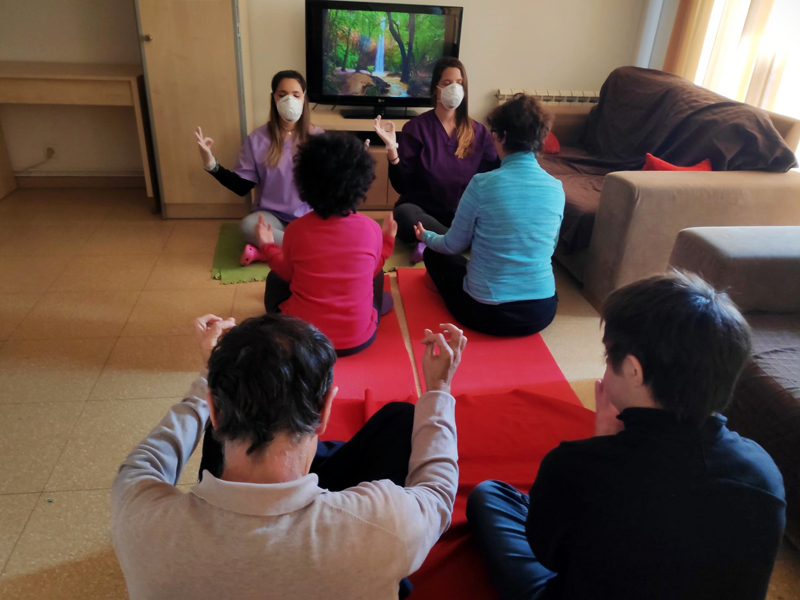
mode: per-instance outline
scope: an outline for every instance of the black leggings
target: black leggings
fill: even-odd
[[[558,299],[557,294],[548,299],[517,301],[498,304],[488,304],[477,301],[463,289],[463,282],[467,272],[468,260],[460,255],[451,256],[438,253],[427,248],[424,253],[424,262],[428,272],[451,314],[463,325],[476,331],[495,336],[528,336],[539,332],[548,326],[555,316]]]
[[[266,280],[264,301],[266,312],[270,314],[280,313],[280,305],[291,297],[292,293],[290,288],[290,284],[277,275],[274,271],[270,271]],[[383,305],[384,273],[381,269],[373,279],[373,305],[377,312],[379,323]],[[377,336],[377,328],[375,334],[368,340],[357,347],[345,349],[336,349],[337,357],[344,357],[353,355],[365,349],[371,345]]]
[[[354,487],[363,482],[387,479],[404,488],[409,466],[414,416],[414,404],[402,402],[393,402],[383,407],[368,420],[349,442],[318,442],[317,450],[309,471],[319,477],[319,487],[335,492]],[[215,439],[210,424],[203,439],[203,452],[199,474],[201,480],[204,469],[216,477],[221,477],[224,466],[224,458],[221,444]],[[399,599],[407,598],[413,587],[407,578],[400,582]],[[334,402],[333,411],[337,410]]]
[[[403,241],[409,243],[417,241],[416,235],[414,231],[414,227],[417,223],[421,222],[425,229],[441,235],[447,233],[452,222],[452,216],[448,219],[444,218],[437,218],[431,215],[419,206],[411,203],[400,204],[395,206],[393,213],[398,225],[398,230],[397,237]]]

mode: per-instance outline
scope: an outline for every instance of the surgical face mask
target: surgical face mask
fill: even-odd
[[[440,101],[445,108],[449,110],[455,109],[462,103],[464,96],[464,89],[462,85],[457,83],[453,83],[443,88],[439,87],[441,91],[440,96]]]
[[[303,112],[303,101],[291,95],[287,95],[280,99],[276,104],[279,115],[287,122],[295,122],[299,120]]]

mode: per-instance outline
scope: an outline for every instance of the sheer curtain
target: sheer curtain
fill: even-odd
[[[681,0],[677,13],[664,64],[664,69],[692,80],[696,83],[733,99],[800,119],[800,0]]]

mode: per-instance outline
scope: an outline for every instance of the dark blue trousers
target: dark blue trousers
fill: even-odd
[[[526,525],[529,503],[529,496],[519,492],[508,484],[497,481],[485,481],[477,486],[469,496],[467,506],[467,518],[474,532],[478,546],[494,586],[502,600],[542,600],[548,597],[548,583],[557,575],[544,567],[534,556],[526,536]]]

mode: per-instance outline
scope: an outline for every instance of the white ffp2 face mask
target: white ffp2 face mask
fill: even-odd
[[[291,95],[287,95],[280,99],[276,104],[279,115],[287,122],[295,122],[299,120],[303,112],[303,101]]]
[[[462,102],[464,98],[464,89],[462,85],[457,83],[453,83],[443,88],[439,87],[441,91],[440,96],[440,101],[446,109],[451,110],[457,108]]]

